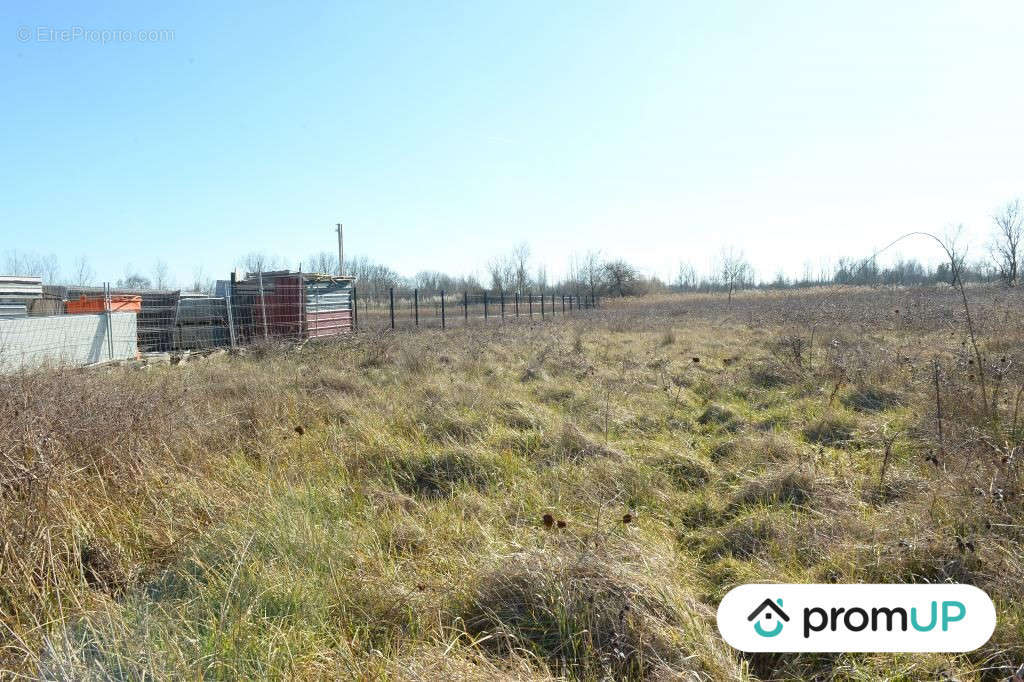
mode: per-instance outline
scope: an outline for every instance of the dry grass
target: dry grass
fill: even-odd
[[[1001,679],[1024,660],[1022,442],[1019,293],[972,289],[990,394],[985,406],[955,296],[936,289],[765,293],[657,298],[565,320],[403,334],[363,334],[340,342],[257,349],[252,353],[142,371],[123,368],[0,376],[0,675],[71,679],[547,679],[831,680]],[[752,581],[910,581],[970,581],[994,596],[1000,621],[991,643],[969,655],[741,656],[718,639],[713,613],[719,599],[731,586]]]

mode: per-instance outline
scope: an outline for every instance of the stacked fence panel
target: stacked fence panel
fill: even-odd
[[[0,276],[0,318],[19,318],[26,317],[34,304],[42,299],[43,293],[41,278],[37,277],[17,276]]]
[[[177,305],[176,321],[174,327],[174,347],[178,350],[201,350],[221,347],[230,345],[230,337],[226,301],[223,297],[189,296],[180,298]]]
[[[244,342],[255,342],[261,339],[303,339],[330,336],[348,332],[353,329],[353,278],[316,274],[305,274],[282,271],[278,272],[249,273],[245,279],[234,283],[232,298],[232,313],[237,333]]]
[[[305,313],[303,327],[306,338],[333,336],[353,331],[353,300],[352,296],[353,282],[352,278],[332,277],[311,275],[305,277]]]

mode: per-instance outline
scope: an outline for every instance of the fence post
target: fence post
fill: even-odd
[[[442,289],[440,293],[441,297],[441,315],[442,329],[446,329],[446,321],[445,298],[445,293]]]
[[[517,319],[519,316],[519,299],[520,295],[518,289],[515,293],[515,315]]]
[[[235,333],[233,308],[234,304],[234,291],[236,279],[236,274],[233,270],[230,275],[229,287],[227,292],[226,309],[228,319],[230,346],[234,350],[236,347],[236,335]]]
[[[533,316],[532,293],[527,293],[528,300],[529,316],[531,320],[533,318]]]
[[[468,325],[468,291],[464,290],[463,302],[464,308],[464,322]]]
[[[352,288],[352,300],[353,322],[353,330],[358,330],[358,306],[357,289],[354,285]]]
[[[419,326],[418,305],[418,289],[414,289],[414,312],[415,326]]]
[[[394,303],[394,288],[390,286],[389,290],[390,312],[390,321],[391,329],[394,330],[395,328]]]
[[[504,293],[503,288],[500,292],[500,305],[501,319],[504,320],[505,316],[505,304]]]
[[[104,304],[107,330],[108,352],[108,360],[113,360],[113,335],[111,309],[112,305],[112,298],[109,283],[104,282]]]
[[[262,323],[264,334],[264,339],[268,338],[268,324],[266,310],[265,294],[263,286],[262,269],[258,273],[259,292],[261,303]]]
[[[488,318],[488,301],[487,292],[485,289],[483,293],[484,316],[485,322]]]

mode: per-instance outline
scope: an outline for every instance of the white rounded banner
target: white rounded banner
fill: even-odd
[[[725,595],[718,608],[718,628],[726,642],[743,652],[967,652],[982,646],[991,637],[996,625],[996,609],[987,594],[974,586],[962,584],[746,584],[733,589]]]

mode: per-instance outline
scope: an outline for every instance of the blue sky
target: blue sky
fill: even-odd
[[[335,249],[334,222],[345,222],[347,253],[366,255],[408,274],[426,268],[468,273],[523,240],[553,273],[563,270],[570,254],[593,249],[632,260],[651,273],[668,276],[682,259],[703,270],[723,245],[740,246],[763,278],[844,255],[864,255],[903,232],[966,223],[974,255],[981,255],[993,210],[1024,191],[1024,2],[750,2],[280,3],[6,3],[0,12],[3,94],[0,173],[1,250],[55,253],[69,270],[74,258],[86,254],[100,279],[117,279],[129,264],[145,272],[163,258],[181,283],[198,267],[221,277],[249,250],[279,254],[295,265],[313,252]],[[40,39],[40,28],[93,30],[170,30],[174,37],[155,42]],[[902,245],[901,254],[937,260],[933,247],[923,243]]]

